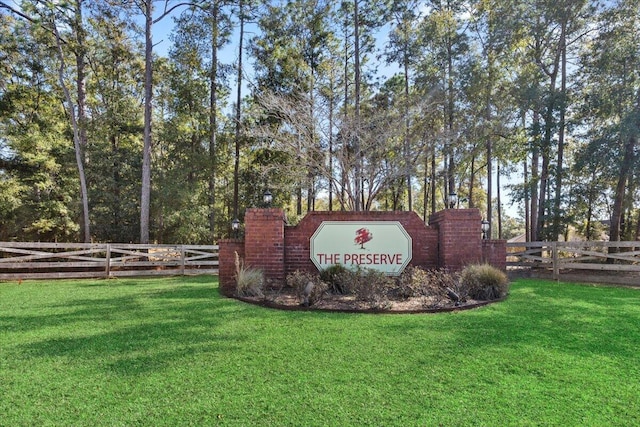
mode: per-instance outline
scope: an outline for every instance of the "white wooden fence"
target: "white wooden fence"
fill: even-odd
[[[84,244],[80,243],[48,243],[0,242],[0,280],[107,277],[202,274],[218,274],[218,245],[172,245],[97,243]]]
[[[599,274],[612,283],[620,283],[634,285],[640,285],[640,241],[611,242],[597,241],[583,241],[579,242],[507,242],[507,267],[513,269],[528,269],[539,272],[546,270],[556,279],[572,274],[579,274],[596,279]]]

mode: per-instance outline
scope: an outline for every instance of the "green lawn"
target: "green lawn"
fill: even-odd
[[[216,278],[207,277],[0,283],[0,426],[178,426],[182,425],[293,426],[506,426],[623,426],[640,425],[640,289],[584,286],[532,280],[517,280],[507,301],[459,313],[394,315],[348,314],[274,311],[219,297]]]

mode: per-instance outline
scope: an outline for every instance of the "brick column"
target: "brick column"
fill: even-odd
[[[503,271],[506,271],[506,240],[482,240],[483,262],[487,263]]]
[[[438,228],[439,242],[439,267],[448,269],[452,271],[459,271],[469,264],[482,262],[481,226],[481,215],[479,209],[447,209],[435,213],[430,218],[430,225]]]
[[[226,296],[232,296],[235,292],[236,283],[235,276],[235,253],[236,251],[241,258],[245,258],[244,247],[245,249],[244,240],[238,239],[224,239],[219,241],[219,288],[221,293]]]
[[[268,209],[248,209],[245,214],[245,265],[262,270],[266,280],[281,281],[285,279],[284,248],[284,227],[286,221],[284,211],[278,208],[270,208]]]

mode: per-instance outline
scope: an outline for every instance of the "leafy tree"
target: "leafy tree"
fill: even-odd
[[[409,115],[411,86],[410,76],[414,63],[413,58],[417,57],[418,46],[418,24],[420,19],[422,2],[418,0],[406,0],[408,1],[393,2],[391,9],[393,28],[390,33],[386,54],[388,63],[395,62],[401,67],[403,79],[403,107],[404,145],[403,154],[408,165],[411,161],[413,151],[410,146],[410,137],[409,133],[411,124]],[[412,170],[408,169],[405,178],[407,205],[408,210],[413,210],[412,181]]]
[[[72,151],[68,143],[72,138],[69,131],[70,127],[62,104],[58,102],[62,92],[55,82],[59,82],[60,62],[53,49],[52,28],[41,21],[30,4],[25,4],[22,12],[13,10],[13,16],[3,15],[2,24],[2,54],[13,59],[4,76],[0,101],[3,164],[7,167],[2,173],[4,186],[9,182],[17,184],[17,188],[8,194],[19,195],[21,202],[9,199],[9,206],[13,208],[10,214],[17,222],[5,225],[5,233],[11,239],[63,240],[76,239],[79,230],[75,207],[77,188],[70,184],[77,181],[77,169],[74,174]]]
[[[312,1],[288,2],[283,6],[270,6],[269,12],[261,17],[259,24],[262,30],[262,36],[253,38],[251,48],[256,60],[257,86],[254,95],[264,108],[269,102],[261,103],[262,94],[275,94],[292,97],[306,104],[308,120],[307,129],[299,129],[303,133],[292,138],[305,139],[305,143],[300,144],[298,151],[305,150],[310,145],[316,145],[311,151],[318,151],[322,145],[322,131],[319,127],[320,102],[318,81],[322,80],[321,71],[328,71],[324,64],[328,54],[326,45],[330,37],[327,28],[331,10],[329,2]],[[307,191],[307,210],[313,210],[319,179],[317,167],[303,170],[299,168],[298,183],[296,190],[296,211],[299,216],[302,212],[302,196],[304,186]],[[275,127],[282,126],[282,121],[274,114],[267,112],[269,125]],[[300,159],[303,153],[298,153],[294,159]],[[298,160],[298,166],[303,165],[302,161]],[[306,138],[311,139],[307,144]]]
[[[423,50],[421,62],[428,62],[421,66],[419,79],[430,86],[429,91],[439,90],[442,96],[438,98],[442,117],[442,126],[439,131],[444,158],[443,173],[445,194],[458,192],[455,181],[456,173],[456,152],[462,149],[458,146],[460,131],[456,118],[461,97],[458,77],[459,69],[469,48],[467,41],[467,36],[462,30],[462,23],[461,18],[464,4],[460,1],[430,1],[428,5],[430,9],[430,13],[421,24],[421,35]]]
[[[537,72],[529,75],[538,79],[533,84],[534,91],[529,93],[535,97],[531,101],[535,109],[533,128],[535,142],[542,158],[539,181],[536,220],[534,237],[553,238],[560,230],[560,212],[566,124],[566,114],[568,103],[568,75],[567,60],[570,48],[581,40],[584,33],[584,19],[591,14],[584,0],[565,2],[536,2],[522,5],[518,15],[520,24],[518,34],[522,36],[528,47],[526,55],[537,67]],[[553,177],[555,181],[555,197],[552,205],[547,187]],[[555,171],[551,170],[554,145],[554,134],[558,137],[556,152],[557,158]]]
[[[80,185],[84,242],[90,242],[90,234],[89,211],[87,187],[84,168],[84,150],[86,146],[85,113],[85,66],[86,58],[85,31],[82,16],[83,5],[81,0],[77,0],[73,2],[57,4],[37,1],[31,2],[23,2],[21,10],[14,9],[3,2],[0,6],[25,20],[34,27],[44,30],[41,34],[45,43],[47,34],[53,36],[53,40],[49,41],[55,46],[56,55],[58,62],[58,82],[65,101],[65,105],[73,134],[73,141]],[[67,46],[71,46],[75,56],[76,74],[74,99],[67,81]],[[59,24],[70,28],[70,32],[63,36],[58,28]]]
[[[524,217],[532,239],[553,238],[574,226],[595,238],[602,216],[611,216],[611,239],[632,238],[639,233],[638,102],[638,4],[627,0],[600,3],[582,0],[564,2],[472,0],[340,1],[311,0],[268,3],[188,0],[115,2],[111,0],[50,2],[25,0],[18,6],[0,1],[0,205],[0,239],[86,240],[211,242],[222,235],[243,206],[259,206],[265,186],[271,189],[279,205],[299,214],[320,207],[351,209],[414,209],[426,217],[444,205],[448,192],[459,193],[461,206],[484,208],[498,238],[516,227],[502,211],[504,178],[525,204]],[[179,10],[168,56],[154,55],[151,35],[156,22]],[[217,58],[233,30],[237,62],[231,67]],[[399,68],[397,75],[381,77],[376,68],[385,65]],[[86,168],[86,190],[83,194],[79,171]],[[235,75],[235,91],[226,87],[226,77]],[[249,26],[254,36],[245,50]],[[252,90],[250,98],[243,92],[248,83]],[[253,62],[255,73],[248,72],[247,63]]]
[[[143,75],[142,47],[133,42],[127,33],[132,24],[120,10],[103,3],[94,3],[95,11],[92,18],[91,34],[93,39],[89,75],[87,81],[88,138],[87,157],[89,161],[88,176],[93,234],[98,241],[130,242],[138,240],[140,227],[139,196],[141,165],[140,151],[142,146],[143,116],[139,107],[142,103],[143,83],[137,76]]]
[[[584,66],[581,73],[584,98],[581,117],[589,128],[589,142],[584,149],[585,156],[591,161],[602,161],[603,174],[612,180],[613,204],[609,234],[612,241],[620,240],[625,209],[627,190],[633,187],[633,179],[638,167],[637,149],[640,124],[640,64],[637,53],[640,49],[640,9],[637,2],[621,0],[613,4],[601,14],[598,33],[584,51],[582,58]]]

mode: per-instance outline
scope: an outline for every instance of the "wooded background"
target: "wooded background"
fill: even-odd
[[[0,6],[0,240],[37,241],[175,243],[207,244],[229,235],[231,220],[242,217],[245,208],[259,206],[266,188],[274,194],[274,205],[285,207],[292,221],[311,210],[414,210],[425,217],[444,207],[447,193],[458,193],[460,207],[478,207],[492,224],[491,236],[503,238],[526,232],[527,240],[553,240],[574,231],[589,239],[635,240],[640,231],[638,136],[640,129],[640,5],[638,1],[535,0],[269,1],[244,0],[174,1],[130,0],[4,1]],[[174,20],[167,54],[154,53],[154,26]],[[504,190],[520,209],[516,219],[504,213]],[[236,51],[231,60],[220,57],[222,49]],[[388,78],[382,70],[399,70]]]

